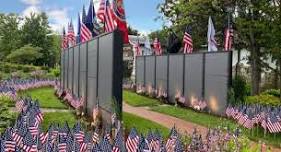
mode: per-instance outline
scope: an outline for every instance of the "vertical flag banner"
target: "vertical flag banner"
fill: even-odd
[[[162,51],[161,44],[158,38],[155,38],[154,43],[153,43],[155,55],[162,55]]]
[[[226,51],[230,51],[232,48],[233,43],[233,39],[234,35],[233,34],[233,30],[232,25],[228,25],[225,29],[224,36],[224,50]]]
[[[104,18],[105,6],[105,0],[100,0],[100,3],[99,8],[97,12],[97,17],[100,21],[101,22],[103,23],[104,22]]]
[[[74,46],[76,43],[76,39],[74,31],[74,26],[73,28],[72,19],[68,27],[68,35],[67,33],[68,40],[71,46]]]
[[[112,32],[115,28],[115,26],[113,16],[113,12],[109,1],[107,0],[106,1],[105,5],[106,4],[105,8],[104,17],[105,32]]]
[[[123,40],[124,44],[128,44],[129,42],[128,34],[128,30],[126,20],[124,5],[123,0],[113,0],[113,11],[115,22],[117,23],[117,27],[121,32],[122,30]]]
[[[86,18],[86,22],[85,23],[87,27],[92,33],[92,37],[94,37],[98,35],[99,35],[100,31],[99,33],[99,26],[96,20],[96,15],[94,5],[92,0],[91,1],[89,6],[88,13]]]
[[[85,42],[91,39],[92,37],[92,32],[87,28],[86,23],[86,16],[85,7],[83,6],[82,18],[81,27],[81,32],[80,30],[81,36],[81,42]]]
[[[60,46],[64,49],[68,48],[68,38],[65,31],[65,29],[63,26],[62,42],[62,46]]]
[[[193,42],[191,34],[191,26],[187,26],[185,31],[183,39],[184,47],[184,54],[188,54],[192,53],[193,49]]]
[[[208,39],[208,52],[217,51],[218,51],[217,46],[217,44],[215,38],[215,32],[216,34],[215,30],[211,17],[209,17],[208,26],[207,41]]]
[[[81,42],[81,22],[80,15],[78,12],[78,20],[77,27],[78,25],[77,32],[77,37],[76,42],[79,43]]]

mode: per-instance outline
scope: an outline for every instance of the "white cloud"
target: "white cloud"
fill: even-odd
[[[21,2],[23,2],[25,4],[30,5],[34,5],[32,6],[40,4],[42,0],[21,0]]]
[[[22,13],[22,15],[23,17],[30,16],[31,13],[36,14],[37,14],[41,12],[39,7],[37,6],[35,6],[31,5],[33,6],[28,6]]]
[[[54,10],[50,10],[46,11],[49,18],[50,26],[54,31],[59,32],[62,30],[63,26],[67,26],[67,24],[69,21],[69,19],[67,13],[67,9],[52,9]]]

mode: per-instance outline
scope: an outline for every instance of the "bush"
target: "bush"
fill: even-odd
[[[239,76],[236,76],[233,80],[232,86],[233,88],[235,101],[238,103],[243,103],[245,100],[246,95],[247,97],[247,85],[246,81],[244,77],[237,75]]]
[[[60,69],[58,68],[54,69],[52,69],[51,72],[52,73],[54,77],[59,77],[60,75]]]
[[[274,89],[270,89],[265,91],[261,94],[267,95],[271,95],[276,97],[280,97],[280,90]]]
[[[249,104],[259,104],[264,105],[277,106],[281,105],[281,103],[279,99],[280,98],[278,98],[274,96],[265,94],[260,94],[262,95],[252,96],[248,96],[246,99],[246,103]]]

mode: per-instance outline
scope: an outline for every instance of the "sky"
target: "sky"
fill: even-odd
[[[67,25],[67,23],[72,19],[76,30],[78,12],[82,12],[81,11],[84,4],[87,12],[90,0],[0,0],[0,13],[16,13],[21,16],[28,16],[32,12],[37,13],[42,11],[46,12],[49,18],[49,22],[52,29],[58,32],[62,31],[62,27]],[[124,0],[124,3],[126,14],[128,24],[142,33],[146,34],[150,32],[162,28],[163,22],[159,20],[155,22],[155,18],[160,15],[156,8],[158,4],[163,2],[165,0]],[[99,5],[99,0],[93,0],[95,5],[95,9],[97,10]]]

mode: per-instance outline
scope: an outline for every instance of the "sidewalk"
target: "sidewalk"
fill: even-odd
[[[181,134],[186,134],[187,132],[190,136],[195,128],[200,131],[203,137],[205,137],[207,133],[208,129],[208,128],[186,121],[167,115],[156,112],[151,111],[150,112],[149,107],[134,107],[129,105],[124,102],[123,103],[123,112],[125,112],[133,114],[144,118],[158,123],[161,125],[170,129],[175,125],[176,125],[176,127]],[[280,152],[281,150],[281,149],[270,146],[271,148],[271,152]],[[258,144],[252,141],[250,144],[253,145]]]

